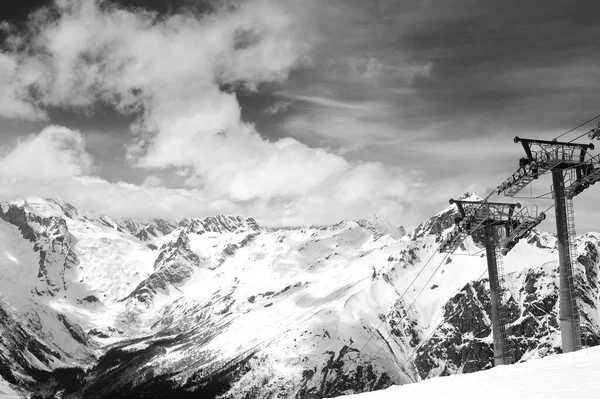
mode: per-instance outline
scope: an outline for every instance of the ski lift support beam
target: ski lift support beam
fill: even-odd
[[[455,229],[449,233],[440,246],[439,252],[447,252],[451,253],[455,251],[466,237],[481,227],[492,226],[499,226],[505,228],[505,236],[500,240],[498,244],[502,250],[503,256],[507,254],[521,238],[525,236],[534,228],[545,219],[546,215],[542,213],[539,215],[530,215],[526,207],[522,209],[520,203],[496,203],[480,201],[467,201],[450,199],[450,204],[455,204],[459,212],[459,216],[455,220]]]
[[[570,200],[581,193],[592,185],[600,181],[600,154],[590,158],[581,165],[575,169],[576,173],[565,182],[565,187],[564,189],[566,198]]]
[[[533,180],[537,179],[541,175],[549,171],[553,171],[574,168],[579,178],[588,174],[589,167],[585,163],[585,158],[589,150],[594,150],[594,144],[585,144],[553,141],[519,138],[518,136],[514,138],[514,143],[521,143],[525,151],[526,157],[520,159],[518,170],[496,188],[496,194],[504,193],[505,196],[513,197],[517,194]]]

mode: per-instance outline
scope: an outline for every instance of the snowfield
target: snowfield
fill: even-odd
[[[350,399],[402,399],[425,398],[463,399],[505,399],[509,398],[546,399],[597,399],[600,395],[600,379],[598,375],[600,368],[600,346],[566,354],[555,355],[540,359],[534,359],[526,362],[508,366],[500,366],[492,369],[474,373],[435,378],[416,383],[400,386],[396,386],[380,391],[346,396]]]

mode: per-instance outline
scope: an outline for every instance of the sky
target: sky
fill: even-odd
[[[516,170],[523,151],[512,137],[551,139],[600,113],[600,44],[596,16],[600,7],[592,1],[525,2],[512,0],[482,2],[473,0],[401,2],[392,0],[120,0],[24,0],[0,4],[0,199],[51,196],[113,216],[182,218],[208,216],[223,213],[253,216],[263,225],[327,224],[381,214],[394,224],[412,228],[468,190],[484,196]],[[575,198],[578,231],[600,230],[596,186]],[[535,181],[535,193],[550,191],[550,178]],[[592,122],[563,138],[569,141],[595,126]],[[540,209],[547,209],[551,202],[539,202]],[[552,231],[551,221],[541,227]],[[502,196],[493,201],[511,201]]]

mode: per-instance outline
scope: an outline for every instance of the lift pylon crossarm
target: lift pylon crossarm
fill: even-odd
[[[500,241],[499,246],[501,249],[501,254],[506,256],[518,242],[521,239],[525,237],[536,227],[544,220],[546,219],[546,215],[542,212],[540,215],[535,218],[524,218],[522,222],[514,226],[514,229],[505,237]]]
[[[452,253],[457,249],[467,236],[471,234],[477,227],[476,220],[477,212],[484,202],[480,201],[466,201],[450,199],[449,203],[457,206],[459,214],[455,219],[455,225],[454,230],[451,231],[442,242],[439,248],[439,253]]]
[[[587,160],[586,162],[575,169],[575,174],[570,174],[565,180],[565,189],[564,189],[566,198],[570,200],[581,193],[586,189],[600,180],[600,154]]]
[[[515,208],[521,208],[521,203],[498,203],[479,201],[467,201],[450,199],[448,203],[457,205],[460,214],[459,219],[468,219],[474,221],[492,218],[499,220],[504,217],[509,218],[513,215]]]
[[[544,213],[537,217],[533,217],[528,213],[527,208],[520,209],[521,205],[518,203],[492,203],[480,201],[463,201],[450,199],[450,203],[456,205],[459,211],[459,215],[455,220],[455,229],[449,233],[440,245],[439,252],[454,252],[466,237],[481,227],[490,226],[495,226],[504,227],[505,238],[498,242],[499,248],[504,249],[509,248],[502,253],[506,255],[519,239],[523,237],[546,218]]]
[[[519,161],[519,169],[496,188],[496,194],[500,195],[503,191],[506,196],[513,197],[532,181],[550,170],[576,168],[580,174],[582,167],[589,149],[594,150],[594,144],[586,144],[551,141],[530,139],[526,139],[515,137],[514,142],[521,143],[527,156]]]
[[[471,228],[478,225],[499,224],[503,224],[512,219],[516,209],[522,208],[520,203],[498,203],[479,201],[466,201],[450,199],[450,204],[456,204],[460,215],[455,221],[461,229],[469,233]]]
[[[587,153],[588,149],[594,150],[594,144],[586,144],[530,139],[519,138],[517,135],[514,139],[514,143],[521,143],[530,162],[543,158],[544,153],[549,157],[547,161],[558,162],[572,162],[574,163],[583,162]]]

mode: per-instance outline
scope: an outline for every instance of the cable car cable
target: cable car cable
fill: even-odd
[[[398,375],[403,369],[405,372],[405,367],[416,353],[423,345],[425,343],[429,341],[429,340],[439,328],[446,320],[444,317],[441,322],[437,325],[425,339],[418,345],[408,357],[401,367],[399,371],[398,369]],[[486,268],[483,272],[476,281],[479,281],[486,274],[487,270]]]
[[[596,119],[600,118],[600,114],[593,118],[575,127],[560,135],[553,139],[553,141],[554,141],[575,130]],[[580,137],[582,137],[581,135]]]
[[[412,281],[400,297],[398,301],[401,301],[412,286],[428,265],[433,258],[438,252],[439,246],[435,249],[430,257],[422,267],[418,274],[414,277]],[[371,335],[367,341],[359,351],[358,354],[362,353],[362,352],[366,347],[373,337],[376,331],[378,331],[382,324],[384,323],[385,319],[381,321],[381,322]]]

